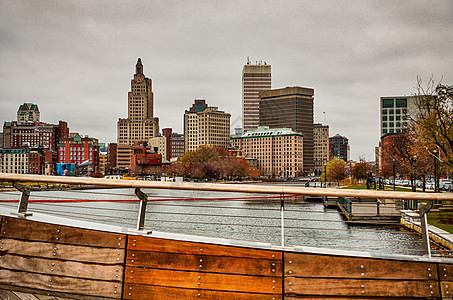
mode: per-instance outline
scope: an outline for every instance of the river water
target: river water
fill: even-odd
[[[202,236],[264,242],[281,245],[281,226],[282,222],[281,209],[282,198],[264,194],[253,194],[171,190],[151,190],[143,189],[149,199],[146,216],[145,229]],[[396,226],[367,226],[346,224],[336,209],[325,209],[322,203],[306,201],[299,197],[284,198],[284,227],[285,245],[305,246],[368,252],[375,254],[390,254],[423,255],[420,236]],[[97,190],[69,191],[32,191],[30,199],[44,202],[30,202],[28,210],[59,216],[132,228],[136,227],[139,204],[132,189],[101,189]],[[19,192],[0,192],[0,200],[21,198]],[[0,202],[0,206],[17,207],[17,203]]]

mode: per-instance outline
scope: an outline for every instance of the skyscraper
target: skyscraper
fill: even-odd
[[[314,170],[314,139],[313,141],[314,127],[313,123],[314,117],[314,90],[310,88],[298,87],[289,87],[278,89],[268,90],[259,92],[260,101],[259,104],[259,126],[268,126],[271,128],[290,128],[295,132],[303,134],[303,163],[304,173],[308,173]]]
[[[143,67],[141,59],[139,57],[136,66],[136,70],[134,77],[131,81],[131,90],[128,94],[128,118],[124,119],[119,118],[118,125],[118,135],[117,137],[118,145],[125,145],[132,146],[134,142],[143,141],[148,141],[150,138],[155,137],[159,130],[158,119],[153,116],[154,108],[154,102],[152,88],[152,80],[146,77],[143,72]]]
[[[248,131],[257,129],[259,124],[259,91],[271,89],[271,65],[266,64],[266,62],[258,62],[252,65],[248,59],[246,66],[245,64],[242,71],[242,111],[243,133]]]

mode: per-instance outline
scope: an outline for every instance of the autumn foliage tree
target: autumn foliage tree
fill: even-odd
[[[359,162],[355,164],[352,168],[352,176],[356,179],[360,181],[361,180],[366,180],[371,169],[370,163],[366,162],[365,158],[361,157],[360,156]]]
[[[417,101],[418,111],[418,115],[414,121],[414,128],[417,132],[421,145],[432,155],[432,150],[436,148],[441,152],[442,156],[441,162],[449,167],[450,170],[453,170],[453,85],[448,86],[438,83],[436,87],[432,78],[428,82],[426,89],[422,87],[422,83],[420,78],[418,78],[418,88],[419,100]]]
[[[332,182],[336,182],[340,185],[340,181],[346,178],[346,171],[347,163],[343,160],[338,158],[334,158],[327,162],[326,168],[326,172],[328,173],[323,173],[320,178],[320,181],[323,182],[326,180],[326,175],[327,177],[327,181]]]
[[[169,173],[176,176],[182,176],[190,178],[211,180],[224,179],[230,180],[241,179],[248,177],[255,179],[259,177],[260,174],[258,170],[249,167],[249,165],[244,158],[237,158],[228,156],[228,151],[223,148],[217,147],[213,147],[205,145],[198,148],[198,150],[187,153],[176,162],[172,164],[169,170]]]

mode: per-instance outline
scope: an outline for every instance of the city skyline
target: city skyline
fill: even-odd
[[[42,121],[56,124],[60,120],[67,121],[71,131],[95,137],[104,142],[116,142],[116,122],[127,114],[127,95],[136,60],[141,56],[147,75],[153,82],[155,116],[160,120],[160,128],[172,127],[175,132],[183,132],[182,115],[195,98],[205,98],[209,104],[231,114],[231,128],[242,126],[241,70],[249,55],[253,64],[258,58],[272,65],[272,89],[289,86],[305,86],[315,89],[315,122],[330,125],[330,136],[338,134],[348,137],[351,147],[351,158],[357,160],[361,154],[368,160],[374,160],[374,147],[379,143],[379,97],[411,95],[415,93],[416,77],[420,76],[426,83],[433,74],[436,83],[441,79],[444,84],[453,84],[453,58],[449,52],[453,47],[453,22],[450,17],[453,7],[451,1],[402,1],[394,2],[362,1],[358,3],[330,1],[313,2],[298,1],[281,3],[264,1],[252,2],[193,1],[189,3],[177,1],[163,4],[151,2],[136,6],[119,2],[41,2],[1,1],[0,6],[0,105],[0,122],[15,120],[18,107],[25,102],[38,103]]]

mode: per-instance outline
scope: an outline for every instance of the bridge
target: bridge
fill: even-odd
[[[29,299],[33,296],[49,295],[63,299],[289,299],[452,299],[450,289],[453,285],[453,259],[432,256],[429,241],[424,233],[424,256],[376,255],[364,249],[360,251],[345,251],[333,249],[286,245],[284,239],[285,229],[283,220],[281,228],[282,242],[278,244],[197,236],[147,230],[144,225],[146,214],[147,196],[141,189],[172,189],[260,193],[264,192],[277,195],[294,194],[314,196],[376,198],[428,201],[421,209],[422,224],[432,201],[453,201],[451,194],[415,193],[324,189],[275,186],[228,184],[205,184],[107,180],[103,179],[9,174],[0,173],[0,181],[11,182],[22,194],[16,211],[0,205],[1,226],[0,231],[0,296]],[[28,210],[29,189],[23,182],[33,182],[133,188],[140,201],[136,229],[71,219]],[[280,212],[284,221],[284,204]]]

